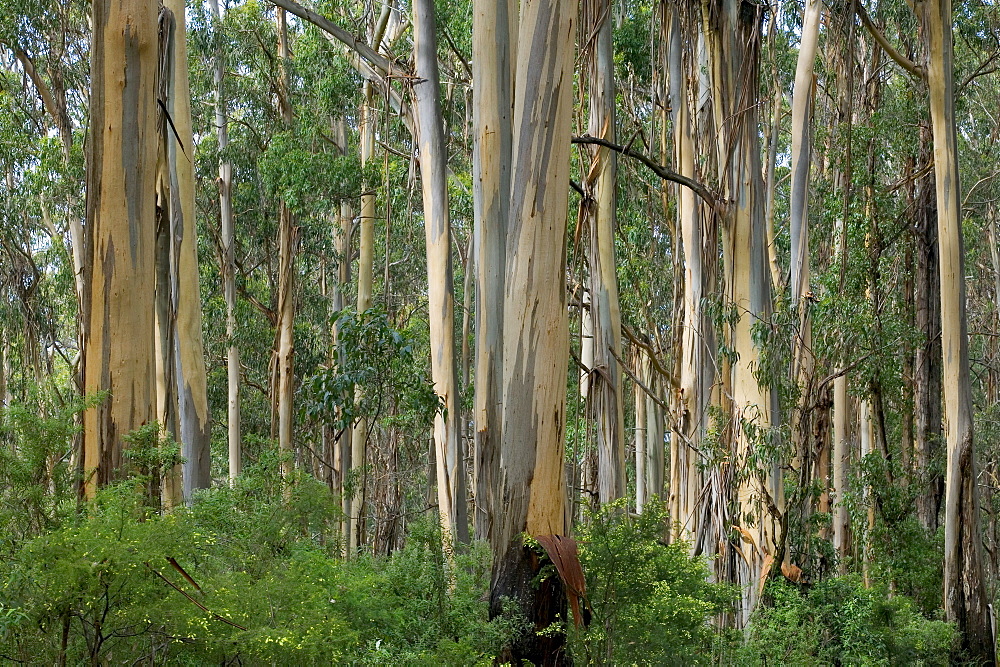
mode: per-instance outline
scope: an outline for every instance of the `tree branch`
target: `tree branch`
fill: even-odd
[[[907,58],[894,48],[882,32],[875,26],[861,2],[854,3],[857,14],[866,28],[875,40],[888,56],[898,64],[906,71],[918,79],[924,80],[925,74],[923,69]]]
[[[705,186],[699,182],[659,165],[647,156],[626,147],[615,144],[605,139],[587,135],[572,137],[572,143],[596,145],[604,147],[631,158],[638,160],[663,180],[674,182],[689,188],[710,206],[714,208],[720,203],[719,198]]]
[[[389,76],[407,77],[411,74],[377,52],[370,46],[343,28],[321,15],[291,0],[270,0],[274,5],[278,6],[321,29],[334,37],[384,73]]]

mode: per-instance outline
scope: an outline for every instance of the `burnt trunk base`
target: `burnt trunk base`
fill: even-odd
[[[524,662],[536,665],[551,666],[572,665],[572,660],[567,653],[565,630],[552,624],[568,622],[566,592],[558,574],[547,557],[524,545],[520,537],[513,541],[504,555],[496,560],[490,598],[490,620],[513,612],[526,620],[526,628],[510,640],[497,657],[496,664],[509,664],[518,665]],[[539,582],[539,574],[545,564],[550,571]]]

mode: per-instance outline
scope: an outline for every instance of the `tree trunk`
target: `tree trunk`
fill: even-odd
[[[927,75],[933,136],[940,268],[943,374],[947,430],[947,451],[945,509],[945,610],[947,619],[956,623],[962,633],[963,648],[975,664],[995,664],[995,651],[983,575],[973,430],[973,420],[966,311],[966,295],[956,128],[954,114],[952,8],[950,0],[925,0],[919,7],[928,57]]]
[[[438,72],[433,0],[415,0],[413,7],[415,66],[414,95],[416,99],[416,117],[427,250],[428,298],[432,375],[435,391],[445,411],[435,414],[434,435],[437,451],[437,478],[440,519],[446,540],[468,541],[465,464],[459,425],[460,419],[458,379],[455,361],[453,272],[452,267],[446,175],[446,148],[440,102],[440,84]]]
[[[83,414],[83,492],[92,498],[97,487],[115,479],[122,462],[123,436],[154,418],[154,357],[153,318],[156,155],[157,3],[141,0],[110,0],[93,3],[90,112],[92,135],[87,167],[87,206],[84,321],[84,385],[87,395],[109,391],[108,399]]]
[[[234,482],[242,471],[242,455],[240,393],[241,366],[239,348],[236,341],[235,233],[232,206],[232,164],[223,157],[219,159],[218,180],[222,251],[222,276],[226,315],[227,359],[227,433],[230,483]],[[228,111],[224,88],[224,82],[227,60],[221,43],[216,49],[213,75],[216,131],[220,156],[224,154],[228,146]],[[217,0],[209,0],[216,31],[221,31],[222,16]]]
[[[700,486],[697,453],[704,427],[705,408],[708,400],[703,391],[702,372],[706,351],[703,336],[703,297],[702,223],[694,193],[688,188],[681,187],[677,199],[677,216],[684,256],[683,327],[680,360],[680,391],[676,393],[675,421],[671,442],[671,475],[669,509],[673,538],[691,540],[695,526],[695,510]],[[689,107],[687,76],[683,65],[681,23],[677,7],[671,7],[669,27],[669,78],[671,107],[673,111],[675,158],[678,172],[689,178],[695,178],[695,159]]]
[[[565,635],[560,631],[539,634],[558,618],[566,618],[566,597],[558,576],[548,576],[541,585],[532,585],[541,566],[535,551],[524,544],[522,535],[565,535],[569,528],[564,467],[564,448],[568,343],[568,320],[565,283],[565,239],[568,199],[569,161],[576,3],[571,0],[526,0],[522,5],[514,101],[512,183],[504,311],[503,428],[498,505],[506,510],[497,520],[493,546],[495,558],[490,603],[492,618],[501,614],[507,597],[528,617],[533,629],[515,639],[501,652],[500,660],[527,660],[539,664],[565,664]]]
[[[915,324],[923,339],[918,345],[915,352],[913,381],[915,422],[915,459],[922,490],[917,499],[917,515],[922,525],[931,533],[936,532],[939,526],[941,504],[944,498],[944,477],[940,474],[944,442],[942,426],[941,323],[937,215],[935,200],[934,174],[930,173],[916,184],[914,233],[916,249],[914,292]],[[928,128],[922,127],[921,133],[926,141],[931,144]],[[931,158],[927,154],[920,164],[925,164]]]
[[[517,2],[513,0],[483,0],[473,4],[473,129],[474,133],[473,180],[476,266],[475,379],[475,534],[478,539],[488,539],[491,534],[495,509],[494,494],[499,482],[498,470],[502,422],[503,333],[507,230],[509,213],[512,128],[511,124],[513,73],[517,16]]]
[[[588,257],[594,361],[591,371],[588,396],[596,424],[596,441],[598,456],[598,499],[603,504],[624,496],[626,490],[621,371],[618,360],[621,356],[621,328],[615,254],[617,154],[603,147],[592,146],[592,165],[586,179],[587,191],[591,194],[581,202],[586,211],[590,237]],[[587,35],[593,37],[587,54],[589,99],[589,134],[615,142],[615,89],[610,0],[587,0],[583,5],[582,27]]]
[[[635,507],[637,513],[641,513],[650,493],[647,487],[647,447],[649,443],[647,436],[647,405],[645,391],[637,382],[634,386],[635,416],[634,438],[635,450],[635,484],[636,488]],[[634,355],[636,375],[649,387],[651,383],[650,365],[643,351],[639,348]]]
[[[278,374],[277,398],[278,438],[282,476],[286,485],[291,483],[295,467],[293,433],[294,361],[294,326],[296,291],[295,260],[299,231],[294,222],[292,212],[283,201],[279,201],[278,249],[279,259],[277,306],[277,336],[276,359]],[[293,120],[290,95],[290,58],[285,10],[277,9],[280,70],[278,89],[278,98],[283,122],[286,128],[291,127]]]
[[[183,501],[190,502],[195,491],[211,485],[211,462],[207,380],[202,333],[201,300],[198,265],[192,130],[186,44],[185,9],[183,0],[166,0],[163,8],[173,16],[166,52],[159,55],[166,65],[160,73],[167,73],[168,80],[159,85],[165,92],[163,103],[172,122],[161,124],[166,159],[167,201],[170,259],[169,295],[171,300],[173,359],[172,404],[176,406],[177,436],[185,462],[181,465]]]

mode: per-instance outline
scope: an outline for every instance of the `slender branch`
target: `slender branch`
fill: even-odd
[[[692,179],[659,165],[647,156],[632,149],[615,144],[605,139],[588,135],[572,137],[572,144],[587,144],[601,146],[637,160],[647,167],[662,179],[680,184],[689,188],[709,205],[714,208],[720,203],[720,199],[704,185]]]
[[[861,2],[854,3],[857,14],[866,28],[875,40],[888,56],[898,64],[906,71],[918,79],[923,80],[925,77],[924,69],[904,56],[891,45],[886,37],[874,24]]]
[[[407,77],[411,74],[377,52],[370,46],[356,37],[345,29],[319,14],[291,0],[270,0],[275,5],[282,8],[328,33],[379,69],[385,74],[391,76]]]
[[[218,614],[213,612],[185,591],[172,582],[146,562],[145,564],[153,573],[186,598],[193,604],[211,616],[216,620],[226,623],[243,631],[247,631],[247,628],[232,621]]]

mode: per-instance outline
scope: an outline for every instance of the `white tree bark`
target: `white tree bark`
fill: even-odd
[[[415,70],[414,95],[416,99],[416,118],[427,251],[429,325],[431,348],[431,366],[434,389],[447,412],[435,415],[434,435],[437,458],[438,503],[442,529],[447,539],[468,542],[465,463],[459,425],[461,417],[456,360],[453,277],[446,175],[446,147],[440,101],[440,83],[438,71],[433,0],[413,0]]]

